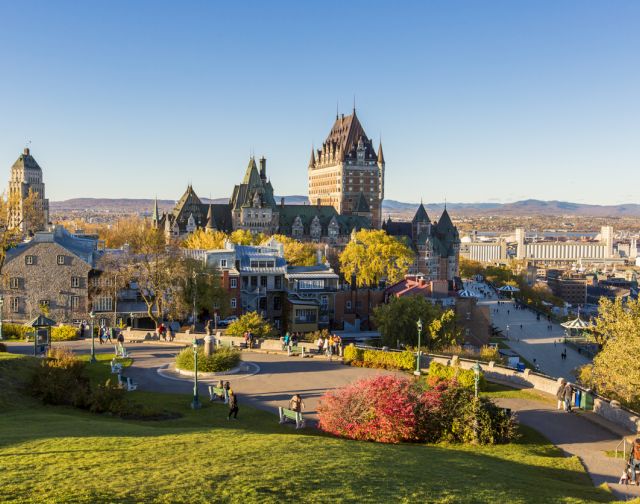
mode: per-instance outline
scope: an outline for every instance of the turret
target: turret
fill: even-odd
[[[266,159],[263,155],[259,160],[260,168],[260,177],[264,183],[265,181],[266,183]]]

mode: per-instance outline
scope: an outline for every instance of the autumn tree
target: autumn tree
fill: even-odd
[[[189,235],[182,241],[181,245],[183,248],[194,249],[202,249],[207,250],[224,248],[224,241],[228,238],[225,233],[217,230],[209,231],[199,228]]]
[[[380,280],[386,280],[391,283],[401,280],[408,271],[409,267],[414,262],[414,252],[406,242],[388,235],[384,230],[361,230],[355,234],[355,239],[349,242],[340,256],[340,268],[347,282],[351,282],[352,275],[355,275],[358,286],[376,285]]]
[[[628,406],[636,409],[640,407],[640,365],[637,360],[640,355],[640,300],[630,300],[624,305],[621,300],[611,301],[605,298],[600,298],[599,315],[595,322],[595,327],[592,333],[602,346],[601,351],[594,357],[593,364],[581,369],[580,375],[587,385],[594,387],[601,394],[622,401]]]
[[[316,249],[312,243],[305,243],[285,235],[277,234],[270,237],[283,244],[285,260],[286,260],[288,264],[295,266],[313,266],[316,262]]]
[[[269,322],[264,319],[259,313],[254,311],[255,312],[249,312],[243,315],[237,320],[231,323],[226,330],[226,334],[234,336],[241,336],[246,332],[251,332],[256,338],[267,338],[275,336],[276,332]]]
[[[230,234],[229,238],[234,244],[239,245],[257,245],[261,243],[267,239],[266,235],[262,233],[253,233],[249,230],[237,229]]]
[[[196,318],[204,312],[211,315],[216,311],[221,317],[225,317],[229,311],[229,297],[227,291],[222,287],[220,273],[217,269],[207,266],[201,261],[186,258],[181,261],[179,270],[181,274],[177,278],[177,296],[171,306],[171,314],[174,318],[185,319],[193,313],[195,301]]]
[[[373,314],[376,325],[381,334],[383,345],[396,347],[397,343],[413,346],[418,345],[417,324],[419,318],[422,322],[423,330],[421,336],[421,346],[432,350],[455,342],[459,335],[455,329],[455,314],[452,309],[444,311],[429,301],[423,296],[403,296],[401,297],[392,297],[389,303],[376,307]]]
[[[459,266],[460,276],[463,278],[471,278],[478,274],[484,274],[484,269],[482,264],[478,261],[472,260],[462,257],[460,257],[459,262]]]

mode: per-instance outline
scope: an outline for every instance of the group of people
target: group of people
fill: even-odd
[[[315,343],[318,350],[318,354],[320,355],[323,353],[329,357],[342,354],[342,339],[338,334],[333,334],[323,338],[321,334]]]
[[[172,342],[175,338],[175,332],[171,324],[166,324],[163,322],[161,322],[157,329],[158,338],[164,341],[168,341]]]
[[[251,349],[253,348],[254,335],[249,331],[245,331],[243,335],[244,343],[245,341],[246,348]]]
[[[293,347],[297,345],[299,340],[299,333],[295,332],[292,334],[286,331],[285,335],[280,338],[282,345],[282,350],[287,350],[287,348]]]

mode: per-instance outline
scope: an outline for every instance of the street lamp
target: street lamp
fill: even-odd
[[[478,360],[471,369],[473,370],[474,374],[475,397],[477,400],[478,396],[478,389],[480,376],[480,372],[482,371],[481,365],[480,367]]]
[[[194,380],[193,399],[191,404],[191,408],[195,410],[196,409],[200,409],[201,405],[199,400],[198,391],[198,347],[197,340],[195,337],[193,340],[194,362]]]
[[[421,334],[423,327],[422,321],[420,317],[416,324],[417,325],[418,339],[418,344],[416,364],[416,369],[413,375],[420,376],[421,373],[420,368],[421,346]]]
[[[4,300],[3,296],[0,296],[0,341],[3,340],[2,331],[2,311]]]
[[[90,360],[91,364],[96,362],[95,351],[95,347],[94,326],[95,314],[93,310],[89,313],[89,315],[91,319],[91,356]]]

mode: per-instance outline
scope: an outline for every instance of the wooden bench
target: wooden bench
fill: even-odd
[[[210,401],[213,401],[222,397],[224,401],[224,405],[228,403],[228,393],[226,389],[210,385],[209,384],[208,388],[210,396]]]
[[[303,419],[302,413],[291,410],[285,408],[279,407],[279,415],[280,419],[279,423],[283,424],[287,422],[287,420],[293,420],[296,424],[296,429],[304,428],[305,424],[304,417]]]

